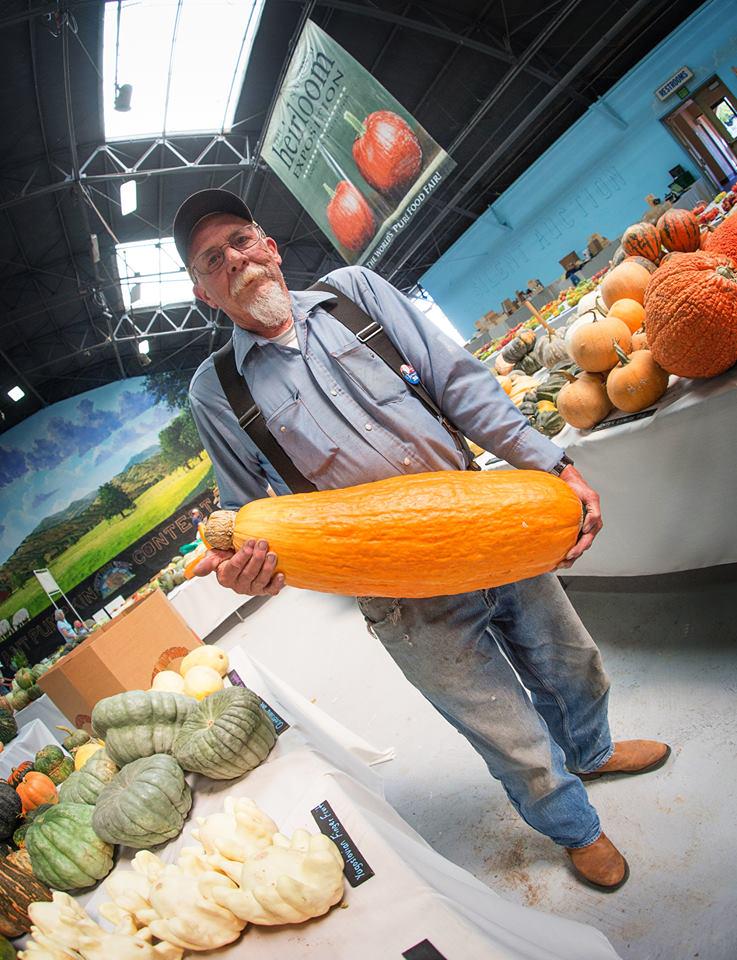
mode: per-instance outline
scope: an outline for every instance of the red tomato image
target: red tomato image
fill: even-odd
[[[371,240],[377,229],[375,219],[364,197],[349,181],[340,180],[333,192],[325,183],[325,188],[331,197],[326,209],[328,222],[335,236],[341,245],[354,252],[362,250]]]
[[[422,150],[417,137],[404,119],[391,111],[381,110],[369,114],[361,124],[350,112],[343,115],[359,135],[353,143],[352,151],[355,162],[364,179],[376,190],[384,194],[398,192],[407,188],[418,175],[422,162]]]

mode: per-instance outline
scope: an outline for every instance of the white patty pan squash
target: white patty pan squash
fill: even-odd
[[[191,711],[179,730],[172,746],[172,754],[185,770],[199,773],[216,780],[234,779],[248,772],[265,760],[277,739],[273,724],[260,705],[260,698],[247,688],[233,686],[205,698]]]
[[[92,725],[97,734],[105,740],[106,751],[113,761],[121,767],[135,760],[155,754],[170,753],[173,742],[184,721],[196,706],[195,700],[181,694],[164,691],[129,691],[99,700],[92,712]]]
[[[216,901],[244,921],[265,925],[302,922],[325,913],[343,897],[343,861],[334,842],[322,834],[314,835],[298,828],[291,839],[277,833],[273,838],[273,844],[243,863],[238,890],[216,886],[211,893]]]
[[[227,653],[212,645],[203,645],[193,650],[185,656],[180,665],[180,675],[185,676],[192,667],[199,666],[206,666],[216,670],[221,677],[225,676],[229,668],[229,659]]]
[[[151,688],[153,690],[180,693],[184,693],[184,679],[180,674],[170,670],[162,670],[155,675]]]
[[[158,754],[136,760],[124,766],[111,782],[99,795],[92,818],[92,825],[98,837],[112,844],[120,843],[137,849],[149,848],[179,835],[192,803],[192,797],[179,764],[169,755]]]

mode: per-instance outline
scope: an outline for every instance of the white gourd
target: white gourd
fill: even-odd
[[[343,897],[343,861],[334,843],[322,834],[310,835],[306,830],[296,830],[291,839],[277,833],[273,838],[273,844],[243,864],[239,883],[240,889],[215,888],[212,893],[216,900],[244,921],[265,925],[276,925],[284,923],[299,923],[324,914]]]
[[[224,811],[197,820],[198,827],[192,831],[192,835],[204,848],[206,854],[218,854],[232,861],[243,862],[271,844],[273,835],[279,831],[274,821],[259,809],[257,805],[249,798],[226,798]]]
[[[194,666],[207,666],[217,671],[222,678],[229,670],[229,659],[227,653],[212,645],[203,645],[196,648],[186,655],[180,665],[180,672],[182,676],[186,676],[187,672]]]
[[[203,666],[194,666],[189,669],[184,677],[184,694],[193,697],[199,701],[211,694],[223,689],[224,685],[221,675],[211,667]]]
[[[151,689],[178,693],[183,693],[185,684],[183,676],[171,670],[163,670],[156,674],[152,684]]]

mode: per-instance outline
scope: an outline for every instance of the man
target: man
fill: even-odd
[[[581,780],[611,773],[639,773],[660,768],[671,752],[667,745],[643,739],[612,744],[607,719],[608,683],[598,651],[552,574],[498,588],[463,595],[415,600],[362,597],[357,602],[371,629],[410,680],[475,747],[526,822],[567,849],[577,876],[603,890],[617,889],[629,876],[626,861],[604,834]],[[442,424],[371,349],[324,309],[330,293],[287,291],[276,242],[264,234],[240,199],[225,190],[204,190],[188,198],[176,214],[173,231],[177,248],[193,279],[195,296],[232,318],[235,362],[272,434],[300,472],[320,489],[339,488],[405,473],[465,468],[465,459]],[[581,537],[561,566],[568,566],[588,548],[602,525],[598,497],[559,448],[531,428],[483,365],[443,335],[398,291],[367,269],[353,267],[334,271],[326,279],[379,323],[447,418],[472,440],[520,468],[556,472],[579,496],[587,510]],[[204,444],[215,465],[222,507],[232,509],[267,494],[268,484],[279,495],[290,491],[240,426],[224,394],[211,356],[196,371],[189,390],[192,410]],[[237,553],[211,550],[197,567],[198,576],[215,571],[220,584],[247,595],[277,594],[284,584],[284,575],[275,573],[278,559],[265,541],[249,541]]]

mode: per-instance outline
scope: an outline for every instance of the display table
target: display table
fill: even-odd
[[[26,724],[0,754],[0,778],[7,779],[13,768],[27,760],[33,760],[37,751],[54,742],[56,738],[49,728],[40,720],[36,719]]]
[[[230,785],[192,776],[194,804],[183,834],[157,853],[167,862],[174,861],[182,847],[193,845],[191,831],[197,817],[220,811],[227,796],[250,796],[289,836],[298,827],[317,833],[317,820],[325,816],[329,806],[353,858],[345,873],[357,883],[345,883],[343,905],[334,908],[325,916],[302,926],[250,927],[240,940],[216,952],[226,960],[247,955],[255,960],[281,960],[285,957],[309,957],[315,960],[374,960],[391,957],[421,960],[614,960],[617,956],[603,934],[586,925],[551,916],[503,900],[468,873],[436,854],[382,799],[380,781],[365,763],[326,729],[315,730],[313,708],[281,682],[277,693],[266,680],[267,675],[238,648],[231,651],[231,661],[242,677],[291,725],[281,735],[268,760],[245,778]],[[108,899],[103,886],[80,898],[95,919],[97,906]],[[116,870],[124,870],[134,851],[123,849]]]
[[[580,431],[567,426],[552,440],[570,455],[585,479],[600,494],[604,526],[592,547],[564,576],[636,576],[667,573],[737,562],[737,516],[730,501],[737,474],[737,424],[734,413],[737,402],[737,366],[721,376],[704,381],[672,378],[669,390],[650,415],[637,415],[635,420],[615,414],[593,431]],[[478,460],[486,470],[508,466],[487,454]]]
[[[188,625],[200,639],[205,639],[215,628],[251,599],[240,596],[232,591],[221,587],[215,576],[194,578],[174,588],[166,597],[169,601],[182,616]]]
[[[61,744],[68,734],[56,729],[58,725],[72,727],[73,723],[60,711],[48,695],[44,695],[13,715],[15,719],[19,729],[37,720],[41,720],[51,732],[52,739]]]

